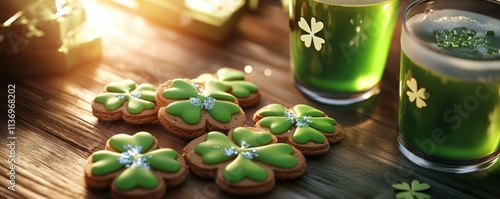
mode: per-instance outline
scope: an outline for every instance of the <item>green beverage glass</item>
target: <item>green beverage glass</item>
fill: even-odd
[[[296,87],[309,98],[323,103],[337,105],[345,105],[360,102],[369,98],[379,92],[379,83],[383,74],[399,7],[399,0],[290,0],[290,44],[291,66]]]
[[[491,0],[425,0],[412,3],[403,13],[403,29],[401,39],[401,60],[398,120],[398,148],[411,161],[423,167],[446,172],[463,173],[485,170],[494,164],[498,159],[500,144],[500,14],[500,2]]]

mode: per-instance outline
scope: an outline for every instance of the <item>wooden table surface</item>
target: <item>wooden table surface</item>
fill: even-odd
[[[81,65],[67,73],[38,77],[2,77],[0,116],[2,137],[0,157],[1,166],[0,197],[17,198],[109,198],[109,190],[102,191],[87,188],[83,176],[83,170],[87,159],[93,152],[104,149],[105,141],[113,135],[119,133],[133,134],[139,131],[148,131],[155,135],[163,147],[169,147],[181,152],[187,141],[168,133],[159,123],[146,125],[131,125],[122,121],[112,122],[99,121],[91,114],[91,102],[107,83],[128,78],[140,83],[145,82],[159,84],[169,79],[180,77],[195,78],[199,73],[213,72],[224,66],[240,69],[249,64],[254,69],[247,77],[259,86],[262,94],[262,101],[256,107],[245,109],[248,119],[247,124],[251,125],[250,117],[258,108],[271,103],[279,103],[289,107],[299,103],[311,105],[324,111],[343,125],[345,136],[342,142],[333,145],[327,154],[307,158],[307,172],[300,178],[290,181],[278,181],[274,190],[260,198],[394,198],[396,193],[391,185],[396,182],[418,180],[429,184],[433,187],[425,192],[435,198],[500,198],[500,163],[486,171],[468,174],[450,174],[420,168],[406,160],[396,147],[396,139],[399,73],[399,49],[400,22],[396,28],[386,69],[382,83],[380,95],[366,102],[346,107],[337,107],[320,104],[307,99],[294,87],[290,72],[289,59],[288,14],[282,10],[278,1],[261,1],[262,5],[257,13],[246,13],[238,29],[231,38],[220,45],[151,23],[130,12],[107,5],[98,5],[93,12],[89,12],[89,21],[103,28],[103,52],[101,60]],[[230,198],[234,197],[219,190],[213,180],[202,179],[189,174],[183,185],[168,190],[165,198]],[[8,190],[10,164],[7,160],[10,152],[7,145],[7,85],[15,85],[16,143],[14,152],[17,163],[15,170],[15,192]],[[266,69],[272,72],[270,76],[263,75]],[[410,1],[402,1],[402,6],[406,6]],[[96,12],[100,15],[99,20],[95,16]]]

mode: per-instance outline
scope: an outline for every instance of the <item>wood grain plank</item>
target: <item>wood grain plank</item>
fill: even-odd
[[[91,115],[91,102],[107,83],[129,78],[141,83],[159,84],[169,79],[181,77],[193,78],[202,73],[213,73],[219,68],[225,66],[241,69],[250,64],[254,70],[247,77],[259,85],[263,98],[258,106],[245,109],[248,125],[252,125],[251,118],[253,113],[263,105],[278,103],[290,107],[296,104],[307,104],[323,110],[343,125],[345,136],[343,141],[333,145],[327,154],[307,158],[308,169],[305,175],[293,181],[279,181],[273,191],[258,198],[394,198],[395,192],[391,186],[394,182],[418,180],[431,184],[432,188],[427,193],[436,198],[499,198],[500,176],[500,163],[487,171],[463,175],[442,173],[421,168],[411,163],[401,155],[395,144],[396,138],[399,76],[399,26],[395,31],[380,94],[371,100],[351,106],[331,106],[318,103],[306,98],[294,87],[289,64],[288,17],[276,1],[264,1],[258,13],[246,13],[234,36],[219,45],[145,20],[127,11],[107,5],[98,5],[96,13],[114,17],[88,18],[102,28],[104,50],[102,59],[84,64],[67,73],[40,77],[27,77],[21,78],[7,77],[0,80],[2,88],[9,84],[16,84],[16,120],[18,140],[16,151],[18,166],[16,170],[16,192],[8,191],[7,171],[10,165],[5,161],[8,155],[3,148],[0,157],[1,178],[0,183],[0,198],[109,198],[109,190],[98,190],[87,188],[83,178],[83,169],[89,156],[94,152],[103,149],[106,140],[116,133],[134,134],[139,131],[148,131],[156,136],[162,147],[168,147],[180,152],[189,141],[175,136],[165,130],[160,124],[132,125],[122,121],[112,122],[100,121]],[[236,198],[221,191],[212,179],[203,179],[189,174],[185,182],[179,187],[169,189],[164,198]],[[0,114],[0,129],[7,129],[7,114]],[[5,102],[7,93],[2,89],[0,94],[1,100]],[[7,107],[0,105],[0,113],[7,113]],[[264,74],[264,70],[272,70],[270,77]],[[2,143],[6,142],[4,134],[2,134]],[[410,2],[403,2],[403,7]]]

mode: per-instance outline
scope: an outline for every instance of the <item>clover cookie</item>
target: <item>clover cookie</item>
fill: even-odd
[[[271,134],[266,129],[251,127],[237,127],[229,132],[228,135],[214,131],[204,135],[191,141],[184,149],[183,155],[189,167],[191,173],[197,176],[207,178],[214,178],[219,188],[229,193],[237,195],[255,195],[265,193],[271,191],[274,187],[277,180],[289,180],[297,178],[304,174],[306,170],[306,161],[304,156],[299,151],[289,144],[283,143],[277,143],[277,138]]]
[[[186,79],[174,79],[166,82],[160,85],[155,99],[160,107],[158,114],[158,119],[163,126],[169,131],[183,138],[196,138],[210,131],[220,131],[226,133],[231,129],[239,126],[243,126],[246,122],[246,117],[244,112],[238,105],[237,99],[233,96],[222,91],[229,86],[217,81],[207,81],[202,83],[196,82]]]
[[[132,136],[124,134],[118,134],[110,138],[106,144],[106,150],[97,151],[88,158],[84,173],[86,183],[89,187],[98,188],[111,188],[111,196],[114,198],[161,198],[165,193],[168,187],[174,187],[179,185],[184,181],[188,171],[186,164],[182,156],[172,149],[166,148],[159,148],[158,141],[150,134],[146,132],[139,132]]]
[[[132,80],[127,79],[119,82],[112,82],[105,86],[103,93],[100,94],[95,97],[92,103],[92,112],[94,116],[102,120],[111,121],[122,119],[128,123],[135,124],[143,124],[152,123],[157,121],[157,116],[158,108],[155,103],[156,87],[153,85],[145,83],[138,85]]]
[[[268,128],[270,132],[276,136],[280,142],[289,143],[299,150],[305,155],[316,155],[326,153],[329,149],[331,143],[339,142],[343,138],[343,134],[341,125],[321,111],[310,106],[301,104],[296,105],[292,108],[287,108],[279,104],[270,104],[256,111],[253,117],[253,121],[256,127]]]
[[[192,81],[202,81],[215,80],[220,81],[224,84],[229,86],[227,90],[223,91],[231,94],[236,97],[241,107],[250,107],[255,105],[259,103],[261,96],[257,85],[251,82],[246,80],[244,72],[236,69],[224,67],[219,69],[215,74],[205,73],[200,75]]]

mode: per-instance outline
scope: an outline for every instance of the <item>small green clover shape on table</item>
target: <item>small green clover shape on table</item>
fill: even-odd
[[[230,161],[225,167],[223,171],[223,175],[226,180],[230,182],[238,182],[246,178],[256,181],[263,181],[267,179],[269,175],[265,169],[255,162],[259,162],[272,167],[283,168],[292,168],[297,165],[297,161],[292,154],[295,149],[290,145],[282,143],[272,143],[272,135],[266,132],[258,132],[242,127],[238,127],[233,131],[232,136],[234,142],[227,136],[219,132],[211,132],[207,134],[205,141],[195,146],[195,151],[200,154],[203,161],[208,164],[216,164],[223,163]]]
[[[125,101],[128,101],[127,106],[127,111],[133,114],[137,114],[141,113],[144,109],[155,109],[155,100],[156,86],[149,84],[141,84],[137,87],[136,84],[133,80],[128,79],[123,81],[117,82],[113,82],[109,83],[106,87],[106,92],[98,95],[95,99],[95,101],[103,104],[107,110],[115,110],[119,108],[123,105]]]
[[[332,133],[336,130],[334,126],[337,122],[332,118],[324,116],[326,115],[321,111],[309,106],[300,104],[293,107],[292,111],[279,104],[272,104],[268,105],[268,109],[261,112],[260,114],[265,117],[259,120],[260,126],[268,127],[273,134],[280,134],[285,132],[295,125],[296,129],[293,135],[294,141],[300,144],[303,144],[312,141],[318,143],[324,143],[325,137],[320,131],[327,133]]]
[[[231,115],[240,112],[241,108],[237,104],[233,103],[235,99],[232,95],[222,92],[219,88],[223,89],[224,85],[219,82],[211,81],[206,82],[206,86],[202,93],[199,92],[195,84],[183,79],[175,79],[173,82],[172,87],[164,90],[163,94],[166,98],[179,100],[168,105],[166,109],[167,113],[177,116],[180,116],[187,124],[195,124],[199,122],[201,118],[203,109],[204,110],[208,111],[210,115],[218,121],[226,123],[231,120]]]
[[[396,196],[397,199],[428,199],[432,198],[427,194],[423,193],[420,192],[430,189],[431,187],[429,184],[425,183],[421,183],[417,180],[413,180],[410,187],[410,184],[406,182],[399,183],[395,184],[393,184],[393,188],[402,192],[397,193]]]

